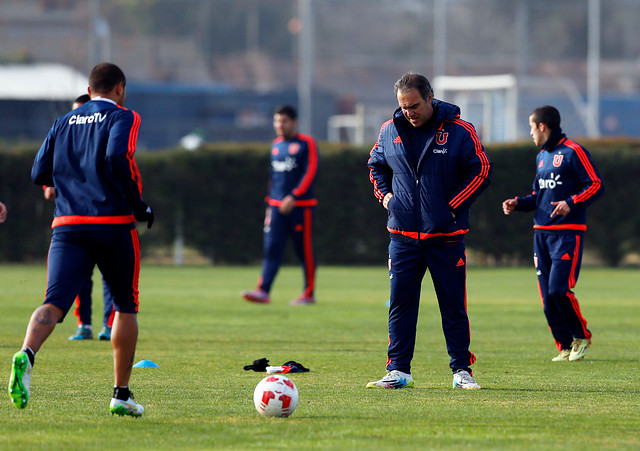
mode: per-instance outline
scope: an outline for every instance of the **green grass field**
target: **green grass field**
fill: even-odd
[[[142,267],[141,278],[140,336],[136,360],[154,360],[160,367],[133,369],[131,388],[147,411],[141,419],[111,417],[107,406],[112,392],[112,356],[109,342],[68,342],[76,325],[73,315],[57,327],[38,355],[33,373],[31,399],[25,411],[14,408],[6,392],[12,354],[20,348],[28,318],[43,297],[46,278],[44,266],[0,266],[0,375],[4,373],[5,401],[0,404],[0,449],[197,449],[210,448],[274,449],[283,447],[337,449],[451,449],[640,449],[640,352],[640,299],[638,293],[640,270],[583,268],[576,292],[595,339],[584,361],[550,362],[557,353],[542,312],[533,269],[469,269],[468,304],[472,330],[472,350],[478,357],[473,374],[484,389],[475,391],[454,390],[437,307],[428,276],[423,291],[416,350],[412,372],[417,387],[400,391],[364,389],[366,382],[382,377],[386,358],[388,279],[386,268],[321,267],[318,274],[317,305],[292,307],[286,304],[300,293],[301,275],[299,268],[283,268],[276,281],[270,305],[251,305],[240,298],[240,290],[254,288],[258,267]],[[260,418],[252,403],[253,388],[266,374],[243,371],[243,366],[266,356],[274,366],[293,359],[312,369],[309,373],[290,375],[300,391],[300,404],[290,419]],[[94,294],[94,327],[100,328],[101,286],[96,272]]]

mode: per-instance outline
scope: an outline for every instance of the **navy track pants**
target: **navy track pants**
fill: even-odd
[[[558,350],[570,349],[573,338],[591,338],[591,333],[587,328],[587,321],[582,315],[578,301],[571,289],[575,287],[580,271],[583,248],[583,235],[575,233],[546,233],[538,231],[534,234],[534,262],[537,274],[539,289],[547,321],[557,346]]]
[[[258,287],[268,293],[280,267],[288,238],[292,238],[295,252],[303,269],[304,281],[304,289],[301,297],[313,297],[315,285],[315,276],[316,266],[312,238],[312,226],[315,207],[295,207],[289,215],[284,215],[279,212],[278,207],[270,206],[265,220],[264,235],[264,253],[262,269],[262,275],[258,283]]]
[[[450,359],[450,366],[453,371],[464,369],[471,372],[469,366],[475,362],[475,356],[469,351],[470,337],[470,329],[466,306],[466,258],[464,242],[459,242],[420,247],[391,239],[389,247],[389,269],[391,290],[389,316],[389,342],[387,364],[387,371],[395,370],[410,373],[416,338],[416,331],[422,280],[428,268],[433,282],[440,310],[443,330]]]
[[[75,300],[75,306],[74,313],[78,320],[78,325],[92,325],[92,295],[93,283],[91,275],[83,285],[78,295]],[[112,327],[115,312],[111,292],[108,285],[102,276],[103,292],[103,326]]]

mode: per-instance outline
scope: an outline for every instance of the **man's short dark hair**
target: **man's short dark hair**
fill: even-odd
[[[556,130],[560,128],[561,119],[559,111],[554,107],[550,105],[547,105],[536,108],[531,114],[531,119],[537,126],[541,123],[545,124],[550,130]]]
[[[293,106],[289,105],[282,105],[278,107],[277,107],[274,113],[274,115],[278,114],[278,115],[282,114],[288,116],[290,119],[295,120],[297,119],[297,111]]]
[[[77,97],[73,102],[73,103],[77,103],[81,105],[83,105],[91,100],[90,96],[88,94],[84,94],[82,95]]]
[[[429,80],[425,76],[411,72],[407,72],[394,84],[394,93],[397,97],[398,91],[406,92],[412,89],[417,89],[421,96],[425,101],[428,100],[429,95],[434,93]]]
[[[126,78],[122,70],[116,65],[112,63],[104,62],[95,66],[92,70],[89,77],[89,86],[92,92],[100,94],[106,94],[112,91],[116,85],[122,82],[126,87]]]

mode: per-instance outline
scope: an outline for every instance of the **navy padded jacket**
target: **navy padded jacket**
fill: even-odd
[[[405,130],[412,126],[403,115],[400,108],[395,111],[393,118],[382,125],[377,143],[372,148],[368,163],[375,196],[381,203],[387,193],[394,193],[388,204],[388,218],[387,227],[393,239],[416,243],[457,239],[461,239],[470,229],[469,208],[481,192],[489,185],[491,177],[491,163],[471,124],[460,119],[460,111],[457,106],[437,100],[432,100],[436,118],[434,127],[423,149],[416,149],[419,156],[418,166],[414,167],[409,161],[404,145],[408,140]]]

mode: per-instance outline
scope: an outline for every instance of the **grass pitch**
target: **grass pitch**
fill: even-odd
[[[640,301],[638,297],[639,270],[584,268],[575,291],[595,338],[583,362],[550,362],[557,352],[544,319],[533,269],[469,269],[468,303],[472,332],[471,350],[479,357],[473,373],[483,390],[467,391],[451,389],[451,376],[437,306],[428,276],[425,280],[412,373],[417,387],[403,390],[364,389],[366,382],[383,376],[387,341],[388,274],[385,268],[321,267],[318,274],[317,305],[291,307],[286,304],[301,291],[301,270],[283,267],[275,284],[270,305],[251,305],[240,298],[240,290],[253,288],[260,269],[253,267],[143,267],[141,274],[140,336],[136,360],[153,360],[159,368],[134,368],[130,386],[145,409],[142,419],[111,417],[108,408],[113,378],[111,344],[99,341],[71,342],[66,339],[76,329],[73,314],[58,326],[37,356],[29,405],[24,411],[13,407],[6,392],[12,354],[20,348],[29,316],[42,299],[46,280],[45,266],[4,266],[0,266],[0,375],[4,374],[5,401],[0,403],[0,449],[214,449],[218,448],[429,449],[467,448],[484,449],[640,449],[640,374]],[[312,369],[309,373],[291,375],[300,392],[300,404],[290,419],[260,418],[252,403],[253,388],[266,374],[244,371],[242,367],[263,356],[274,366],[293,359]],[[94,328],[100,329],[101,287],[96,271],[94,297]]]

